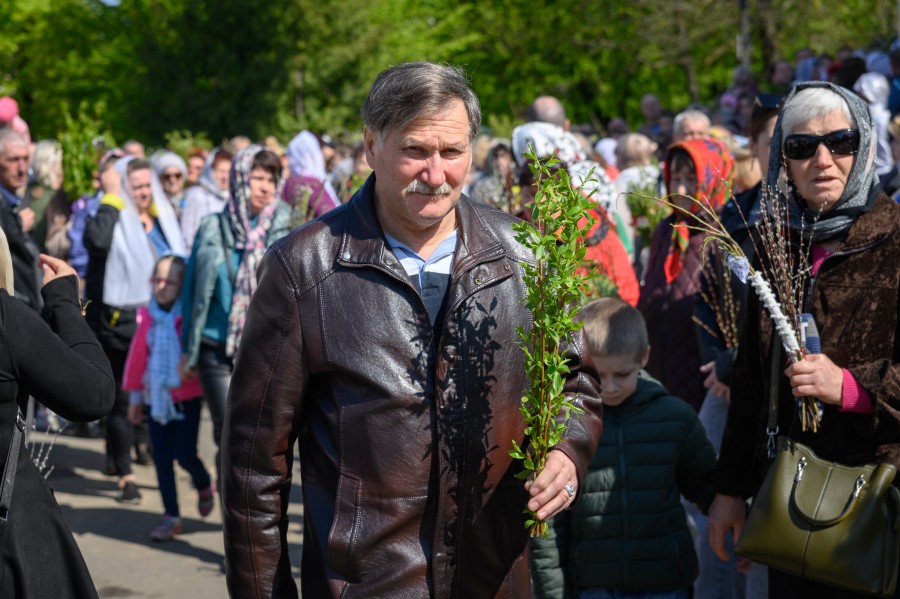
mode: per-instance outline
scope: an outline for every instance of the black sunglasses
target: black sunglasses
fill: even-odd
[[[847,129],[835,131],[821,136],[802,134],[789,135],[785,140],[783,148],[785,156],[790,159],[799,160],[807,159],[813,156],[820,144],[824,144],[832,154],[843,155],[853,155],[857,153],[860,143],[860,134],[858,129]]]

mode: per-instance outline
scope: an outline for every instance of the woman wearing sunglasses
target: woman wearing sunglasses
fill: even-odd
[[[881,191],[874,168],[875,139],[867,105],[851,92],[826,82],[803,82],[794,87],[784,102],[773,135],[767,180],[768,191],[778,190],[773,209],[789,228],[788,240],[779,251],[756,256],[757,265],[767,269],[785,263],[805,299],[799,311],[811,313],[819,331],[821,351],[785,368],[783,354],[777,366],[778,424],[780,432],[808,446],[821,458],[856,466],[881,460],[900,466],[900,323],[897,316],[900,285],[900,207]],[[717,496],[710,510],[709,533],[711,546],[724,560],[726,532],[739,536],[744,524],[744,499],[755,495],[767,467],[764,427],[768,402],[774,336],[772,322],[753,294],[749,294],[747,310],[748,317],[731,381],[731,404],[716,473]],[[771,597],[856,597],[851,593],[769,569],[769,592]],[[816,397],[822,409],[818,432],[802,429],[795,397]],[[803,276],[802,264],[809,264],[809,273]]]

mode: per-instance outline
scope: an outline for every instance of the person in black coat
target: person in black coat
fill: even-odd
[[[50,325],[22,303],[11,298],[6,289],[0,289],[0,471],[5,468],[16,427],[23,427],[19,411],[25,409],[29,394],[65,418],[77,422],[94,420],[108,413],[114,401],[115,383],[109,363],[98,341],[82,316],[77,275],[64,261],[40,254],[44,275],[43,295]],[[24,447],[23,436],[18,436],[19,447],[14,487],[6,528],[0,540],[0,598],[78,597],[98,597],[84,560],[47,483]],[[0,240],[0,254],[7,250],[4,238]]]

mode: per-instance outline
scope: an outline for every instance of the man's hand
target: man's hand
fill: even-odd
[[[545,521],[567,508],[572,502],[577,491],[577,471],[573,462],[566,454],[559,450],[550,450],[545,466],[534,481],[525,484],[531,495],[528,505],[529,509],[536,512],[538,518]],[[566,490],[566,485],[573,489],[571,497]]]
[[[842,402],[843,372],[841,368],[836,365],[824,354],[808,354],[803,359],[794,363],[785,370],[785,374],[789,377],[794,397],[809,397],[816,398],[826,403],[840,406]]]
[[[41,263],[43,274],[43,286],[58,278],[71,275],[77,275],[76,271],[66,262],[60,259],[44,254],[40,254],[39,259]]]
[[[720,381],[717,377],[715,370],[715,362],[712,361],[700,366],[700,372],[708,374],[703,383],[705,388],[711,390],[715,396],[726,401],[730,401],[730,387]]]
[[[104,194],[121,195],[121,178],[117,170],[113,165],[109,165],[100,176],[101,188]]]
[[[20,219],[23,232],[28,234],[33,228],[36,217],[34,210],[29,207],[20,208],[17,213]]]

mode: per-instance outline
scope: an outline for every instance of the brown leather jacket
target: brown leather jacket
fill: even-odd
[[[524,440],[520,398],[527,384],[516,326],[530,327],[519,263],[532,259],[513,238],[512,217],[462,198],[457,209],[459,236],[442,329],[435,334],[422,300],[385,241],[374,210],[374,175],[348,203],[295,231],[271,247],[259,271],[259,286],[251,304],[233,376],[223,439],[225,526],[228,589],[233,597],[296,597],[285,539],[293,444],[299,437],[305,522],[301,581],[303,597],[478,598],[531,596],[523,511],[527,495],[516,475],[522,466],[507,455],[512,440]],[[565,390],[577,395],[586,412],[572,419],[560,448],[577,464],[580,481],[596,447],[602,427],[598,382],[580,334],[567,350],[572,371]]]

